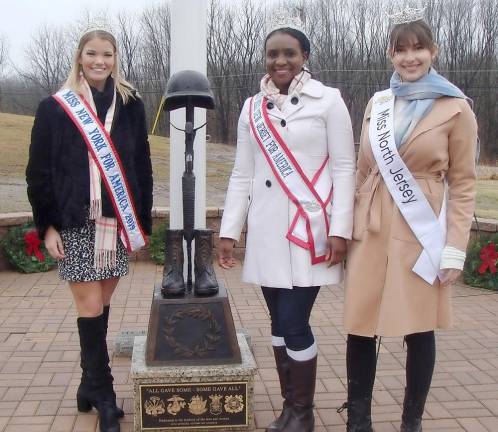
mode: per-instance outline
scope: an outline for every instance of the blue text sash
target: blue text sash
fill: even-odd
[[[94,112],[83,98],[70,89],[62,89],[53,96],[78,128],[87,146],[90,153],[99,169],[103,182],[106,187],[112,202],[120,227],[120,234],[129,252],[134,251],[145,245],[145,237],[137,217],[133,202],[120,160],[110,136],[102,125]]]

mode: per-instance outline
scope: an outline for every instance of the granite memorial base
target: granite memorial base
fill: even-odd
[[[146,336],[137,336],[134,342],[131,371],[134,390],[134,402],[135,406],[134,431],[164,432],[168,431],[181,432],[194,431],[199,432],[248,431],[253,429],[254,379],[257,369],[254,358],[244,335],[237,332],[237,340],[241,355],[241,364],[198,365],[184,366],[180,365],[150,366],[146,365]]]

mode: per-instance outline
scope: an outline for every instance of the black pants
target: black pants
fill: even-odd
[[[374,384],[376,368],[376,338],[364,337],[349,334],[347,342],[347,352],[346,356],[348,381],[348,400],[354,400],[364,398],[371,398]],[[405,336],[407,347],[406,372],[406,391],[408,395],[414,398],[426,397],[429,391],[435,363],[435,338],[434,331],[416,333]]]
[[[270,314],[272,335],[284,338],[286,346],[291,350],[298,351],[308,348],[314,343],[313,333],[309,324],[309,320],[312,308],[320,288],[321,287],[295,287],[291,289],[262,287],[263,294],[267,304]]]

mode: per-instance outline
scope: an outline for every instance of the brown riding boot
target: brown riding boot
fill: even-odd
[[[291,411],[291,406],[292,388],[289,373],[289,358],[287,353],[285,344],[284,346],[273,346],[274,355],[281,388],[281,394],[284,400],[283,403],[283,407],[280,416],[267,427],[266,432],[277,432],[282,431],[290,417]]]
[[[313,404],[316,382],[317,356],[307,361],[297,361],[289,357],[289,375],[292,386],[292,404],[288,421],[281,430],[284,432],[314,432],[314,421]]]

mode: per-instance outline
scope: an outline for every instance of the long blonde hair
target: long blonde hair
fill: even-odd
[[[77,92],[81,92],[80,85],[80,76],[82,69],[79,62],[83,48],[89,41],[97,38],[103,40],[108,41],[113,45],[115,57],[115,63],[111,74],[114,80],[114,84],[117,92],[121,95],[124,104],[126,104],[130,98],[134,98],[138,97],[138,93],[135,91],[134,87],[121,76],[119,66],[119,58],[116,40],[112,34],[104,30],[92,30],[87,32],[81,37],[76,51],[73,60],[70,72],[66,81],[63,86],[63,88],[68,88]]]

